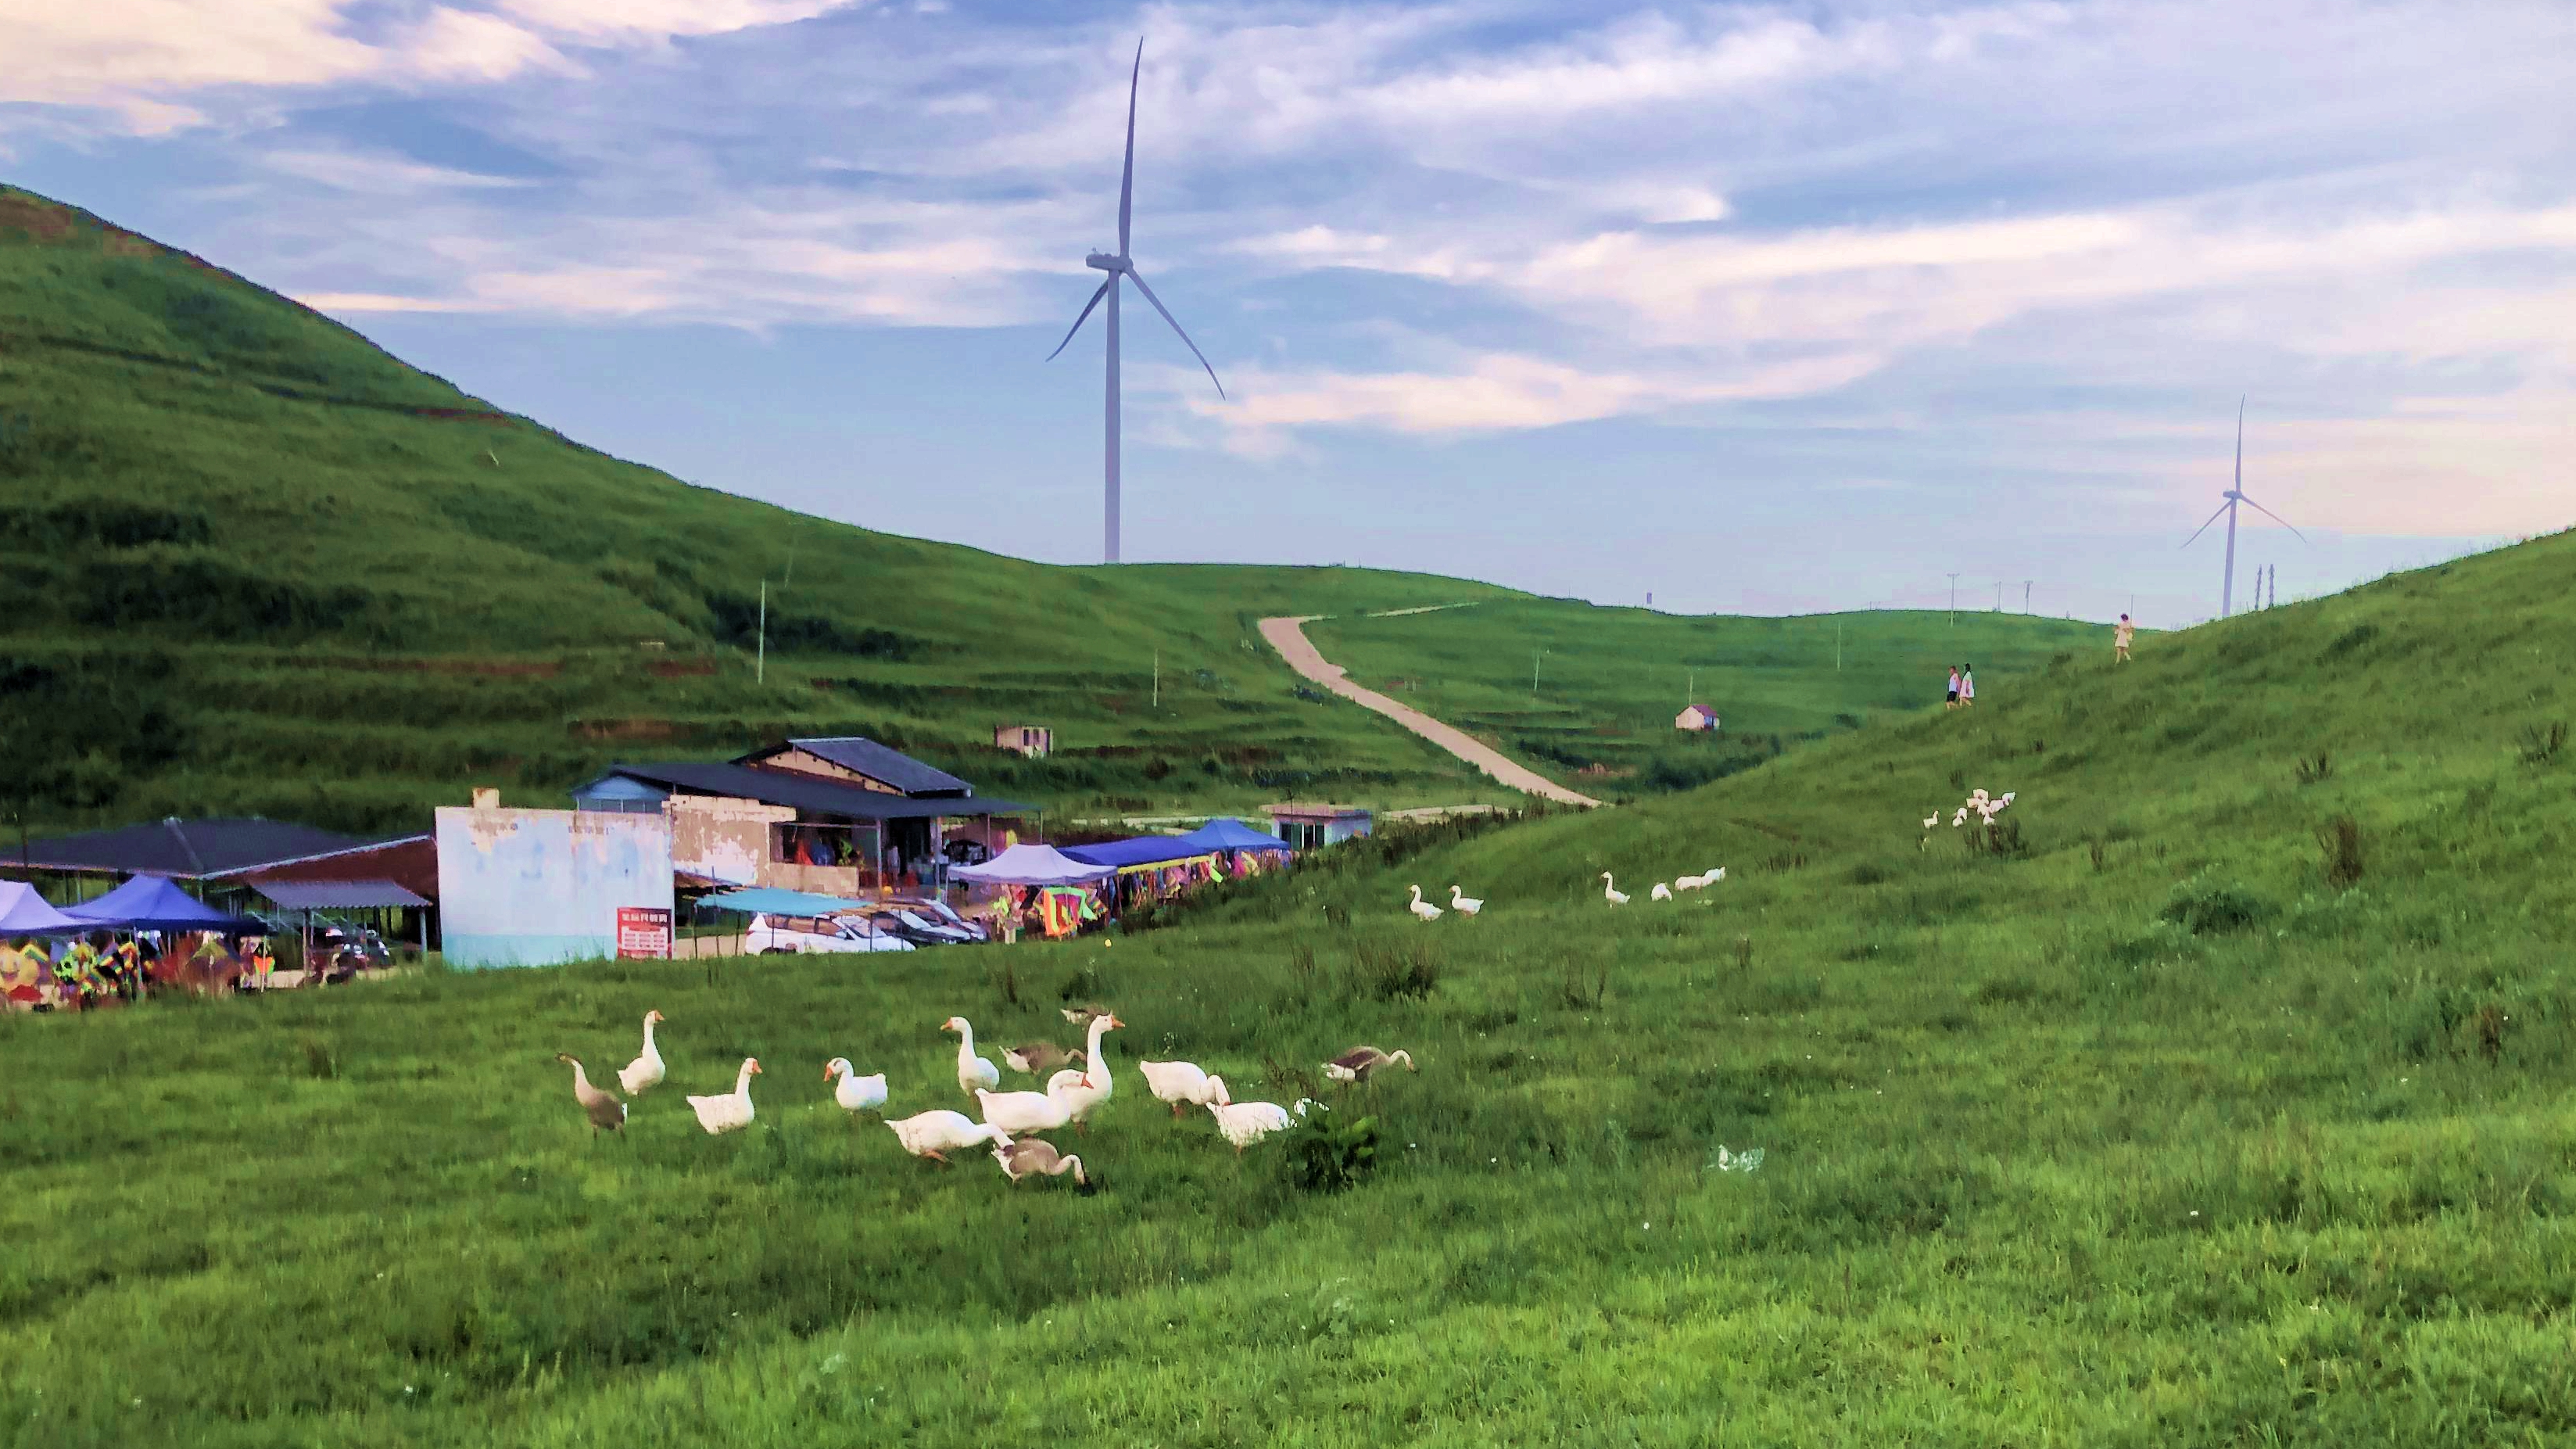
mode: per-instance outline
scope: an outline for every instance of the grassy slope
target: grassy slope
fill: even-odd
[[[2017,677],[2073,651],[2108,651],[2109,630],[2102,626],[2011,614],[1882,611],[1792,618],[1692,617],[1540,599],[1506,599],[1460,609],[1389,616],[1345,616],[1308,626],[1320,649],[1359,680],[1488,739],[1560,780],[1606,798],[1634,798],[1705,782],[1764,760],[1787,744],[1939,700],[1949,666],[1972,662],[1989,703]],[[1721,714],[1724,737],[1680,735],[1671,724],[1685,703],[1686,685]],[[1540,650],[1538,692],[1530,690],[1533,655]],[[1596,764],[1608,777],[1577,773]]]
[[[1179,1444],[2542,1444],[2576,1435],[2570,1089],[2576,1086],[2576,980],[2569,979],[2576,760],[2523,764],[2521,727],[2571,714],[2562,662],[2576,649],[2576,536],[2156,641],[2128,668],[2086,656],[1962,716],[1891,719],[1689,795],[1460,839],[1391,836],[1116,944],[914,956],[860,968],[643,966],[413,980],[314,998],[4,1021],[0,1291],[0,1419],[42,1444],[978,1444],[1042,1436]],[[1066,992],[1115,1001],[1120,1094],[1082,1147],[1110,1184],[1097,1198],[916,1165],[824,1103],[817,1067],[833,1053],[891,1072],[899,1110],[954,1101],[939,1018],[964,1009],[993,1041],[1064,1030],[1049,1008]],[[1315,1198],[1139,1097],[1135,1055],[1188,1055],[1279,1101],[1263,1062],[1311,1063],[1359,1038],[1415,1050],[1424,1069],[1385,1086],[1386,1168],[1355,1193]],[[663,1008],[674,1082],[638,1104],[629,1142],[589,1144],[550,1053],[622,1061],[644,1008]],[[2017,791],[2026,856],[1978,856],[1916,822],[1970,784]],[[675,1096],[722,1086],[741,1052],[765,1057],[754,1130],[706,1140]],[[1357,954],[1420,947],[1447,966],[1429,998],[1382,1000],[1349,977]],[[1592,872],[1645,880],[1714,863],[1730,880],[1677,906],[1603,907]],[[1418,926],[1401,914],[1402,885],[1455,880],[1490,898],[1484,917]],[[2348,814],[2360,826],[2365,874],[2350,892],[2323,883],[2315,829]],[[2198,935],[2158,920],[2168,901],[2236,892],[2259,920]],[[1768,1152],[1756,1176],[1708,1171],[1717,1143]],[[2292,762],[2322,748],[2332,775],[2302,787]],[[2476,1023],[2493,1007],[2502,1037],[2489,1062]]]
[[[1507,596],[1489,585],[1359,570],[1234,567],[1056,568],[841,526],[702,489],[585,449],[400,364],[342,327],[202,263],[27,193],[0,188],[0,727],[17,757],[47,762],[27,808],[40,819],[125,819],[170,811],[253,810],[353,826],[405,823],[478,780],[542,799],[620,756],[733,750],[784,731],[868,731],[1052,807],[1246,805],[1296,789],[1412,803],[1493,796],[1457,763],[1353,707],[1304,701],[1250,622],[1277,610],[1337,612]],[[1066,753],[1052,763],[1020,766],[988,751],[992,723],[1051,723]],[[761,575],[772,578],[768,684],[755,686],[751,646]],[[1162,705],[1152,707],[1155,650],[1162,654]]]

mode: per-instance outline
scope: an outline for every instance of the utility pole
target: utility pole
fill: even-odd
[[[1836,672],[1842,672],[1842,648],[1843,620],[1837,615],[1836,623],[1837,627],[1836,638]]]
[[[2025,579],[2025,614],[2030,613],[2030,593],[2034,581]]]
[[[765,639],[766,583],[765,578],[761,581],[760,592],[759,617],[757,640],[756,673],[756,682],[765,684]]]
[[[2001,613],[2003,606],[2004,582],[1999,579],[1997,583],[1998,597],[1998,602],[1996,608],[1996,612]]]
[[[1539,664],[1540,658],[1544,651],[1534,651],[1533,660],[1532,699],[1536,698],[1539,682]]]
[[[1953,572],[1948,574],[1951,584],[1951,598],[1949,616],[1949,623],[1951,627],[1955,627],[1956,602],[1958,573]]]
[[[1153,652],[1153,671],[1152,708],[1159,710],[1159,649]]]

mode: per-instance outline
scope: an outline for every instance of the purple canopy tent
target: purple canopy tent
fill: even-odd
[[[1025,843],[1013,845],[981,865],[953,868],[950,879],[975,883],[1023,886],[1065,886],[1097,883],[1111,878],[1116,872],[1112,868],[1080,862],[1046,845]]]
[[[33,887],[22,882],[0,881],[0,939],[78,935],[100,928],[93,923],[77,919],[57,910],[42,899]]]

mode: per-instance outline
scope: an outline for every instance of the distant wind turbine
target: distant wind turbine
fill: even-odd
[[[1140,39],[1131,73],[1131,92],[1119,204],[1116,254],[1090,253],[1085,265],[1108,273],[1049,360],[1060,354],[1105,296],[1108,303],[1105,319],[1106,333],[1104,563],[1120,562],[1120,452],[1121,428],[1120,357],[1120,283],[1122,275],[1133,283],[1200,361],[1223,399],[1225,395],[1213,368],[1135,268],[1130,255],[1130,243],[1136,99],[1143,43]]]
[[[2186,550],[2222,513],[2227,517],[2228,525],[2222,592],[2221,619],[2232,613],[2232,587],[2237,525],[2237,505],[2241,503],[2254,508],[2289,530],[2304,543],[2304,535],[2280,517],[2245,495],[2242,489],[2242,443],[2245,400],[2241,397],[2235,461],[2235,486],[2223,493],[2224,502],[2183,545]]]

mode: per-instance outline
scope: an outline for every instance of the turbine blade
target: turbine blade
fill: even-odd
[[[1112,273],[1095,292],[1057,348],[1049,354],[1047,360],[1051,360],[1062,352],[1116,280],[1116,274]]]
[[[2235,463],[2235,488],[2241,492],[2242,486],[2242,449],[2245,397],[2241,396],[2239,422],[2237,433]]]
[[[1143,42],[1140,37],[1134,64],[1131,70],[1131,91],[1118,219],[1118,242],[1120,256],[1127,256],[1130,251],[1130,224],[1132,204],[1133,155],[1138,82],[1141,72],[1141,55]]]
[[[1139,274],[1131,267],[1127,274],[1154,308],[1171,326],[1202,364],[1222,398],[1226,397],[1222,384],[1206,359],[1168,309],[1164,306]]]
[[[2230,503],[2222,503],[2218,509],[2186,541],[2182,547],[2186,549],[2222,515],[2228,511]]]
[[[2283,519],[2250,498],[2244,496],[2240,490],[2239,497],[2248,506],[2254,507],[2255,509],[2290,531],[2303,542],[2307,542],[2302,533]]]

